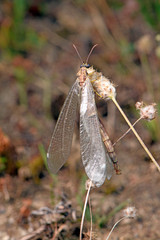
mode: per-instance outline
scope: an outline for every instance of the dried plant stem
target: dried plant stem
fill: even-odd
[[[92,217],[92,212],[91,205],[90,196],[88,200],[89,204],[90,215],[91,221],[90,234],[90,239],[89,240],[93,239],[92,238],[92,228],[93,224]]]
[[[87,192],[85,201],[83,211],[81,220],[80,233],[80,238],[78,239],[82,240],[82,231],[84,222],[84,218],[87,204],[89,196],[90,190],[92,185],[92,181],[90,181],[89,184]]]
[[[153,101],[155,101],[154,94],[153,84],[152,79],[152,74],[150,65],[149,60],[147,57],[147,54],[143,53],[140,53],[139,55],[142,66],[142,69],[144,73],[146,81],[146,85],[148,89],[148,90],[151,94]]]
[[[124,138],[131,129],[130,127],[121,137],[117,139],[115,143],[112,145],[114,146],[123,138]],[[137,119],[134,123],[134,124],[131,125],[134,126],[143,118],[141,117]]]
[[[114,103],[122,115],[129,126],[133,132],[143,148],[146,152],[155,165],[159,171],[160,173],[160,167],[159,165],[154,158],[144,143],[141,138],[136,131],[132,125],[123,111],[119,105],[115,98],[111,98]]]
[[[114,225],[109,233],[109,234],[106,239],[107,240],[108,240],[111,234],[118,223],[127,218],[129,217],[125,216],[124,217],[117,221]]]

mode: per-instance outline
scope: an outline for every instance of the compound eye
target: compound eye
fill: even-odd
[[[90,68],[90,64],[86,64],[85,66],[86,68]]]
[[[80,65],[80,68],[84,67],[89,68],[90,68],[90,64],[84,64],[84,63]]]

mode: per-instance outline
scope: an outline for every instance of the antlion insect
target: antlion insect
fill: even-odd
[[[111,178],[113,170],[113,163],[117,173],[119,173],[117,162],[112,144],[101,122],[99,121],[95,102],[95,96],[94,91],[103,98],[107,99],[111,93],[115,95],[115,89],[108,79],[104,77],[101,73],[96,72],[88,63],[88,60],[93,50],[97,45],[94,45],[91,50],[87,58],[86,63],[82,63],[75,82],[70,90],[68,95],[64,103],[51,139],[47,155],[47,160],[48,166],[51,172],[55,174],[64,164],[68,158],[70,154],[71,147],[74,128],[75,124],[76,116],[78,105],[80,105],[80,144],[82,159],[83,164],[87,175],[94,185],[95,184],[98,188],[103,184],[106,178],[109,179]],[[73,45],[77,53],[81,60],[82,60],[76,47]]]

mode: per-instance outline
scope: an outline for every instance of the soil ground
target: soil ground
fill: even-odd
[[[79,121],[78,115],[73,142],[72,151],[68,161],[56,176],[52,176],[47,170],[44,162],[50,138],[62,105],[71,86],[75,81],[80,62],[71,43],[76,45],[82,57],[87,55],[92,45],[99,43],[90,58],[89,63],[113,81],[117,90],[117,100],[129,118],[132,123],[139,117],[134,105],[138,101],[144,100],[149,103],[155,102],[159,105],[159,74],[160,64],[158,56],[158,45],[155,39],[156,30],[145,21],[137,1],[132,0],[123,2],[122,6],[114,9],[112,1],[86,1],[31,1],[23,19],[24,29],[32,39],[32,43],[26,38],[22,41],[18,40],[18,47],[11,40],[9,44],[5,38],[12,32],[15,23],[12,12],[12,1],[1,1],[1,23],[0,38],[1,50],[0,73],[0,157],[0,239],[4,240],[31,239],[78,239],[82,209],[86,193],[84,185],[87,179],[81,162],[79,142]],[[143,150],[133,134],[129,134],[115,145],[115,150],[122,174],[117,176],[114,172],[110,181],[106,180],[102,187],[92,189],[90,196],[93,218],[93,234],[92,239],[106,239],[108,233],[116,221],[123,217],[123,209],[132,206],[136,208],[136,218],[122,221],[114,230],[110,239],[130,240],[137,239],[160,240],[160,175],[155,166]],[[122,117],[111,101],[106,102],[96,98],[98,111],[112,141],[115,142],[128,128]],[[136,125],[136,129],[155,158],[159,161],[160,151],[160,120],[158,114],[152,125],[146,125],[144,120]],[[87,210],[84,226],[84,239],[89,239],[90,225],[89,211]],[[23,47],[23,51],[19,48],[21,43]],[[8,35],[4,35],[4,28]]]

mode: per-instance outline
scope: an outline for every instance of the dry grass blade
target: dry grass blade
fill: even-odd
[[[92,215],[92,211],[90,198],[89,196],[89,205],[90,215],[91,221],[90,234],[90,240],[92,239],[92,234],[93,224]]]
[[[80,235],[79,239],[82,240],[82,231],[84,222],[84,218],[87,204],[89,198],[89,194],[92,186],[92,181],[89,181],[89,184],[87,192],[85,201],[82,215],[81,222],[80,231]]]

